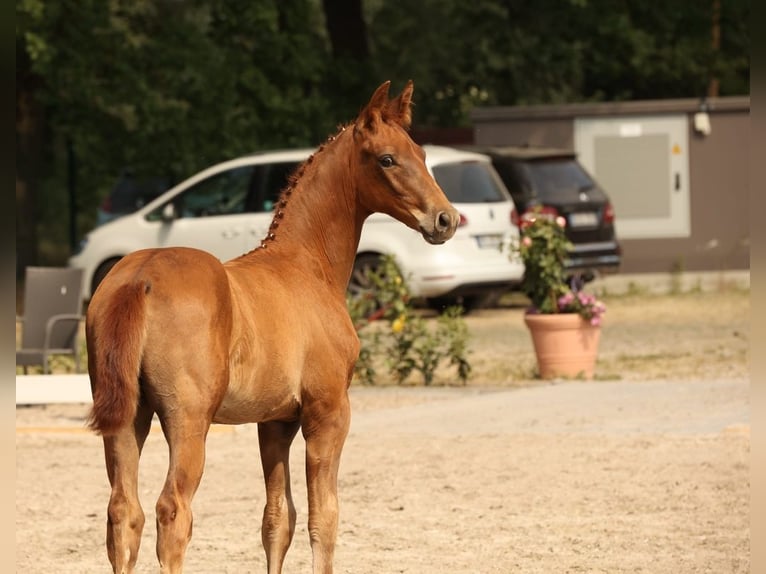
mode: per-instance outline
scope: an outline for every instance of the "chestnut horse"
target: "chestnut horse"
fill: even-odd
[[[360,344],[346,308],[345,295],[364,220],[374,212],[386,213],[421,233],[428,243],[440,244],[453,236],[460,217],[425,167],[423,150],[410,139],[412,81],[395,99],[388,100],[388,81],[378,88],[356,120],[329,139],[292,176],[276,207],[270,231],[257,249],[223,264],[207,252],[183,247],[140,250],[123,258],[99,286],[88,308],[86,326],[89,369],[93,399],[88,425],[102,435],[111,494],[108,505],[106,547],[114,573],[130,573],[135,567],[145,517],[137,497],[138,459],[156,412],[169,447],[169,470],[156,506],[157,553],[162,573],[181,572],[186,549],[192,534],[191,502],[203,474],[206,437],[211,423],[239,424],[256,422],[266,489],[261,535],[270,574],[279,574],[294,533],[296,514],[290,491],[289,449],[299,427],[305,439],[310,541],[314,573],[331,573],[338,521],[337,479],[341,452],[351,422],[348,390]]]

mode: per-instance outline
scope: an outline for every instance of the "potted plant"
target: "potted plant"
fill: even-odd
[[[525,314],[525,323],[530,330],[537,359],[540,377],[546,379],[558,377],[589,379],[593,377],[598,349],[601,322],[606,309],[605,305],[594,296],[579,289],[578,285],[572,286],[566,279],[565,264],[571,245],[565,235],[566,220],[562,216],[555,217],[540,211],[533,211],[522,220],[520,253],[525,266],[525,272],[522,283],[522,290],[530,299],[531,305]]]

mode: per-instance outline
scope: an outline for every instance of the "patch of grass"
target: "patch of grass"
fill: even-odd
[[[602,372],[599,368],[598,362],[594,374],[593,380],[598,381],[609,381],[622,380],[623,376],[616,372]]]
[[[648,296],[650,292],[648,287],[645,285],[631,281],[629,281],[627,289],[625,295],[631,297]]]
[[[503,308],[525,308],[529,307],[531,303],[528,297],[519,291],[508,291],[499,298],[496,307]]]
[[[638,363],[646,361],[650,362],[654,362],[662,360],[674,360],[686,357],[690,357],[692,353],[655,352],[657,353],[653,353],[642,355],[630,355],[622,354],[617,357],[618,360],[626,363]]]

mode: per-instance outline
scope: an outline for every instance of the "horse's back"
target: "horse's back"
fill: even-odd
[[[101,291],[112,292],[122,284],[141,282],[149,293],[156,288],[166,292],[176,292],[180,295],[193,292],[195,286],[210,288],[210,281],[219,281],[226,278],[222,263],[210,253],[198,249],[185,247],[167,247],[140,250],[123,257],[111,270],[94,295],[94,300],[98,299]]]
[[[88,312],[89,319],[96,319],[115,303],[115,299],[123,298],[127,289],[133,288],[143,294],[142,301],[146,309],[148,324],[156,324],[160,320],[165,327],[179,322],[189,324],[202,319],[206,314],[223,312],[226,307],[230,307],[230,296],[226,274],[221,263],[212,254],[197,249],[181,247],[172,247],[140,250],[127,255],[115,265],[96,291],[89,305]]]

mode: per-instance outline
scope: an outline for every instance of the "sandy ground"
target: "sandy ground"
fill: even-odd
[[[526,573],[577,572],[717,573],[749,571],[749,383],[743,379],[699,382],[570,382],[515,389],[442,388],[353,388],[354,419],[343,457],[340,480],[341,514],[336,560],[336,573]],[[99,440],[81,430],[83,405],[20,408],[17,413],[17,472],[16,519],[17,573],[109,571],[103,542],[107,486]],[[199,573],[265,572],[259,533],[263,491],[255,425],[238,427],[214,427],[209,437],[207,469],[194,503],[195,526],[185,571]],[[160,432],[151,433],[143,458],[141,492],[147,520],[138,572],[155,572],[153,509],[165,473],[166,451]],[[302,477],[303,442],[298,438],[292,452],[293,482],[299,524],[284,572],[310,572],[305,493]]]
[[[735,297],[732,302],[718,297],[708,316],[692,317],[676,299],[652,317],[653,330],[646,326],[646,309],[632,304],[610,306],[611,322],[605,325],[596,380],[544,383],[528,379],[533,362],[518,310],[485,311],[470,318],[471,330],[487,334],[472,356],[476,374],[469,387],[352,387],[353,422],[339,472],[341,513],[335,564],[338,573],[655,573],[748,573],[750,566],[750,382],[747,372],[747,302]],[[82,429],[86,405],[54,405],[16,408],[16,561],[19,574],[109,572],[104,542],[106,505],[109,495],[100,440]],[[194,536],[188,550],[186,572],[200,574],[266,572],[259,531],[264,495],[255,424],[236,427],[213,426],[208,441],[206,473],[194,502]],[[161,433],[155,427],[147,442],[141,466],[141,498],[147,517],[138,572],[156,572],[154,506],[166,473],[167,452]],[[310,572],[311,557],[306,528],[307,508],[303,471],[304,444],[299,436],[292,451],[292,481],[299,523],[284,573]]]

